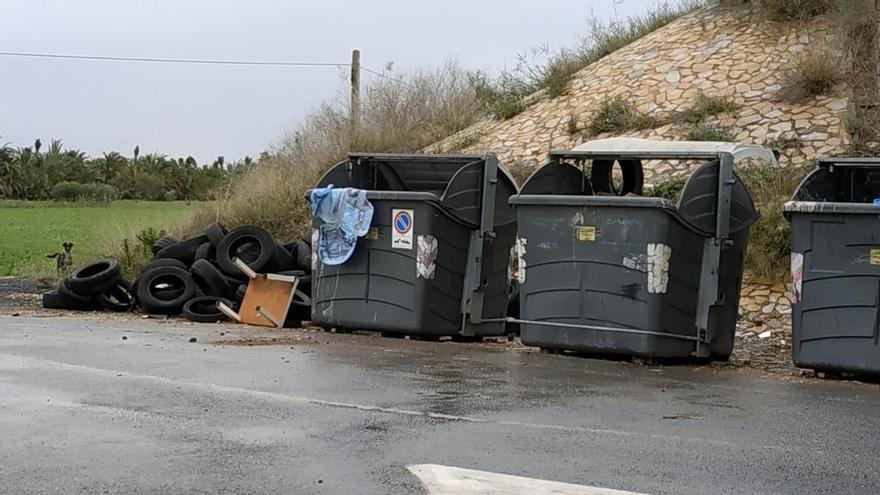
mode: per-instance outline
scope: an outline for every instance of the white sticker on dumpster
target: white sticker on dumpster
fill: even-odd
[[[796,304],[801,302],[802,296],[803,273],[804,257],[804,253],[791,252],[791,264],[790,269],[792,281],[791,290],[791,302]]]
[[[422,278],[428,280],[434,280],[439,244],[437,239],[431,235],[419,235],[417,242],[416,272],[417,278]]]
[[[414,212],[410,209],[392,209],[392,232],[391,247],[395,249],[402,249],[413,250],[413,244]]]
[[[660,243],[649,243],[647,246],[647,258],[648,292],[652,294],[664,294],[667,292],[669,276],[669,264],[672,252],[671,247]]]
[[[313,229],[311,239],[311,267],[314,271],[318,268],[319,262],[318,252],[319,238],[319,229]]]

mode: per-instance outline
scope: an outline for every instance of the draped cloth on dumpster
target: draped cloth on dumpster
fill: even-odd
[[[320,261],[327,265],[340,265],[349,259],[356,246],[357,238],[366,235],[369,230],[374,210],[373,206],[367,199],[365,190],[350,188],[335,188],[331,185],[327,187],[312,190],[310,198],[312,216],[320,220],[317,254]]]

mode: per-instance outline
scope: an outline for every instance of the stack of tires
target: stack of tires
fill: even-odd
[[[227,318],[216,306],[221,301],[236,310],[244,297],[248,280],[232,260],[239,258],[257,273],[278,273],[299,276],[299,283],[284,326],[296,326],[310,317],[311,271],[311,245],[301,239],[281,246],[266,230],[253,226],[243,226],[230,231],[220,224],[216,223],[208,226],[203,235],[180,241],[168,236],[158,239],[152,247],[154,258],[144,269],[131,285],[122,280],[119,264],[114,260],[102,260],[80,267],[60,283],[58,290],[43,294],[43,307],[56,309],[129,311],[139,305],[147,314],[180,315],[197,322],[215,322]]]
[[[124,312],[132,310],[135,304],[135,297],[130,284],[123,279],[117,260],[107,259],[97,261],[78,268],[72,274],[61,281],[57,289],[43,294],[43,307],[53,309],[61,309],[85,311],[93,311],[106,310],[116,312]]]
[[[302,239],[282,246],[265,230],[255,226],[243,226],[230,231],[217,222],[208,227],[203,235],[181,241],[168,237],[159,238],[153,246],[154,259],[143,271],[133,285],[137,302],[147,313],[172,315],[181,314],[193,321],[211,322],[225,319],[225,315],[217,309],[217,303],[221,301],[236,309],[243,299],[248,279],[232,261],[237,257],[258,273],[272,272],[300,276],[300,282],[293,306],[288,314],[288,322],[293,325],[309,318],[310,306],[310,284],[311,246]]]

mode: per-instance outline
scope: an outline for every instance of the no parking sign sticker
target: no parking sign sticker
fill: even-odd
[[[392,209],[392,234],[391,247],[395,249],[405,249],[409,250],[413,249],[413,235],[414,217],[413,210],[409,209]]]

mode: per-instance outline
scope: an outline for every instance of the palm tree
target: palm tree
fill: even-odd
[[[132,176],[136,178],[137,174],[137,165],[140,149],[139,150],[139,145],[136,145],[133,151],[133,156],[132,160],[131,165]]]
[[[117,152],[105,152],[102,157],[93,161],[93,165],[100,175],[102,182],[108,185],[115,178],[119,176],[121,171],[125,168],[126,160],[122,155]]]
[[[0,197],[7,198],[17,198],[20,193],[20,171],[15,151],[8,143],[4,143],[0,148]]]

